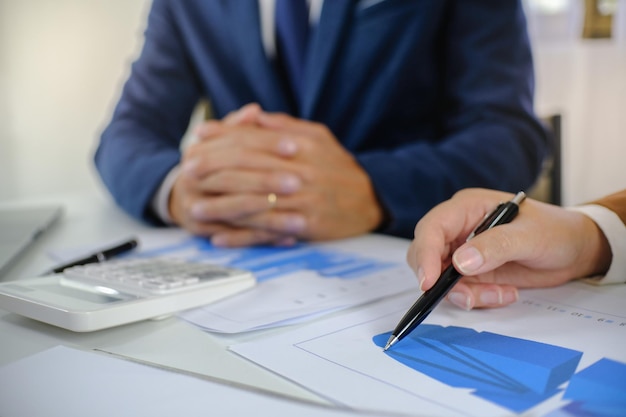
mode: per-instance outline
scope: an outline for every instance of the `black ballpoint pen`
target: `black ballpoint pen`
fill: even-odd
[[[461,277],[461,275],[452,264],[446,268],[437,281],[431,288],[422,294],[420,298],[416,301],[402,318],[392,333],[384,348],[384,352],[401,340],[419,325],[430,313],[434,309]],[[499,204],[493,212],[489,213],[467,238],[469,240],[478,234],[495,226],[511,222],[515,217],[519,210],[519,206],[526,197],[525,192],[518,192],[513,199],[508,202]]]
[[[49,275],[63,272],[64,270],[74,266],[85,265],[92,263],[102,262],[130,251],[139,245],[137,239],[130,239],[119,244],[109,248],[98,251],[90,255],[53,268],[42,275]]]

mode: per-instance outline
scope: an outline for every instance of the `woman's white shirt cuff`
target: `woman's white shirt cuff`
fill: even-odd
[[[596,284],[622,283],[626,282],[626,226],[616,213],[603,206],[591,204],[581,206],[567,208],[581,213],[592,219],[602,231],[606,237],[610,246],[612,253],[612,262],[607,272],[604,276],[592,277],[585,281]]]

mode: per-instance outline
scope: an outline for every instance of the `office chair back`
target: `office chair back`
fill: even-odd
[[[528,195],[537,200],[557,205],[562,205],[562,150],[561,146],[562,140],[562,116],[559,114],[554,114],[542,119],[548,131],[552,137],[550,153],[544,162],[541,174],[533,187],[529,190]]]

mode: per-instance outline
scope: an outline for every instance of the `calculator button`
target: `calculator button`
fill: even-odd
[[[222,266],[204,263],[195,263],[172,259],[124,259],[74,267],[65,270],[63,274],[70,278],[97,285],[108,285],[114,288],[159,294],[183,290],[192,289],[197,286],[204,286],[215,280],[224,279],[234,275],[233,270]]]

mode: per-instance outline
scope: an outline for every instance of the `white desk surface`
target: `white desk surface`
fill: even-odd
[[[147,321],[91,333],[75,333],[0,310],[0,366],[48,349],[58,345],[64,345],[81,349],[97,349],[173,368],[227,380],[302,399],[328,404],[328,401],[228,350],[229,345],[254,340],[262,336],[273,335],[290,331],[296,326],[234,335],[221,335],[208,333],[174,317],[159,321]],[[118,241],[146,230],[148,226],[136,222],[115,206],[108,196],[94,192],[90,195],[61,196],[46,200],[62,203],[66,210],[60,222],[47,234],[0,280],[5,281],[36,276],[55,264],[46,253]],[[619,297],[626,296],[626,286],[595,287],[590,285],[587,291],[605,294],[609,291]]]
[[[170,318],[160,321],[147,321],[91,333],[75,333],[0,310],[0,366],[58,345],[90,349],[100,349],[110,352],[200,374],[216,377],[258,387],[299,398],[328,403],[308,391],[228,351],[226,347],[231,344],[253,339],[259,335],[254,333],[227,336],[210,334],[176,318]],[[73,195],[37,200],[43,202],[58,202],[64,205],[65,213],[60,222],[37,242],[33,248],[21,258],[5,276],[0,277],[1,282],[36,276],[54,265],[47,253],[54,250],[74,248],[123,239],[149,227],[134,220],[118,209],[109,197],[96,192],[86,195]],[[282,331],[282,329],[263,331],[264,335]]]

